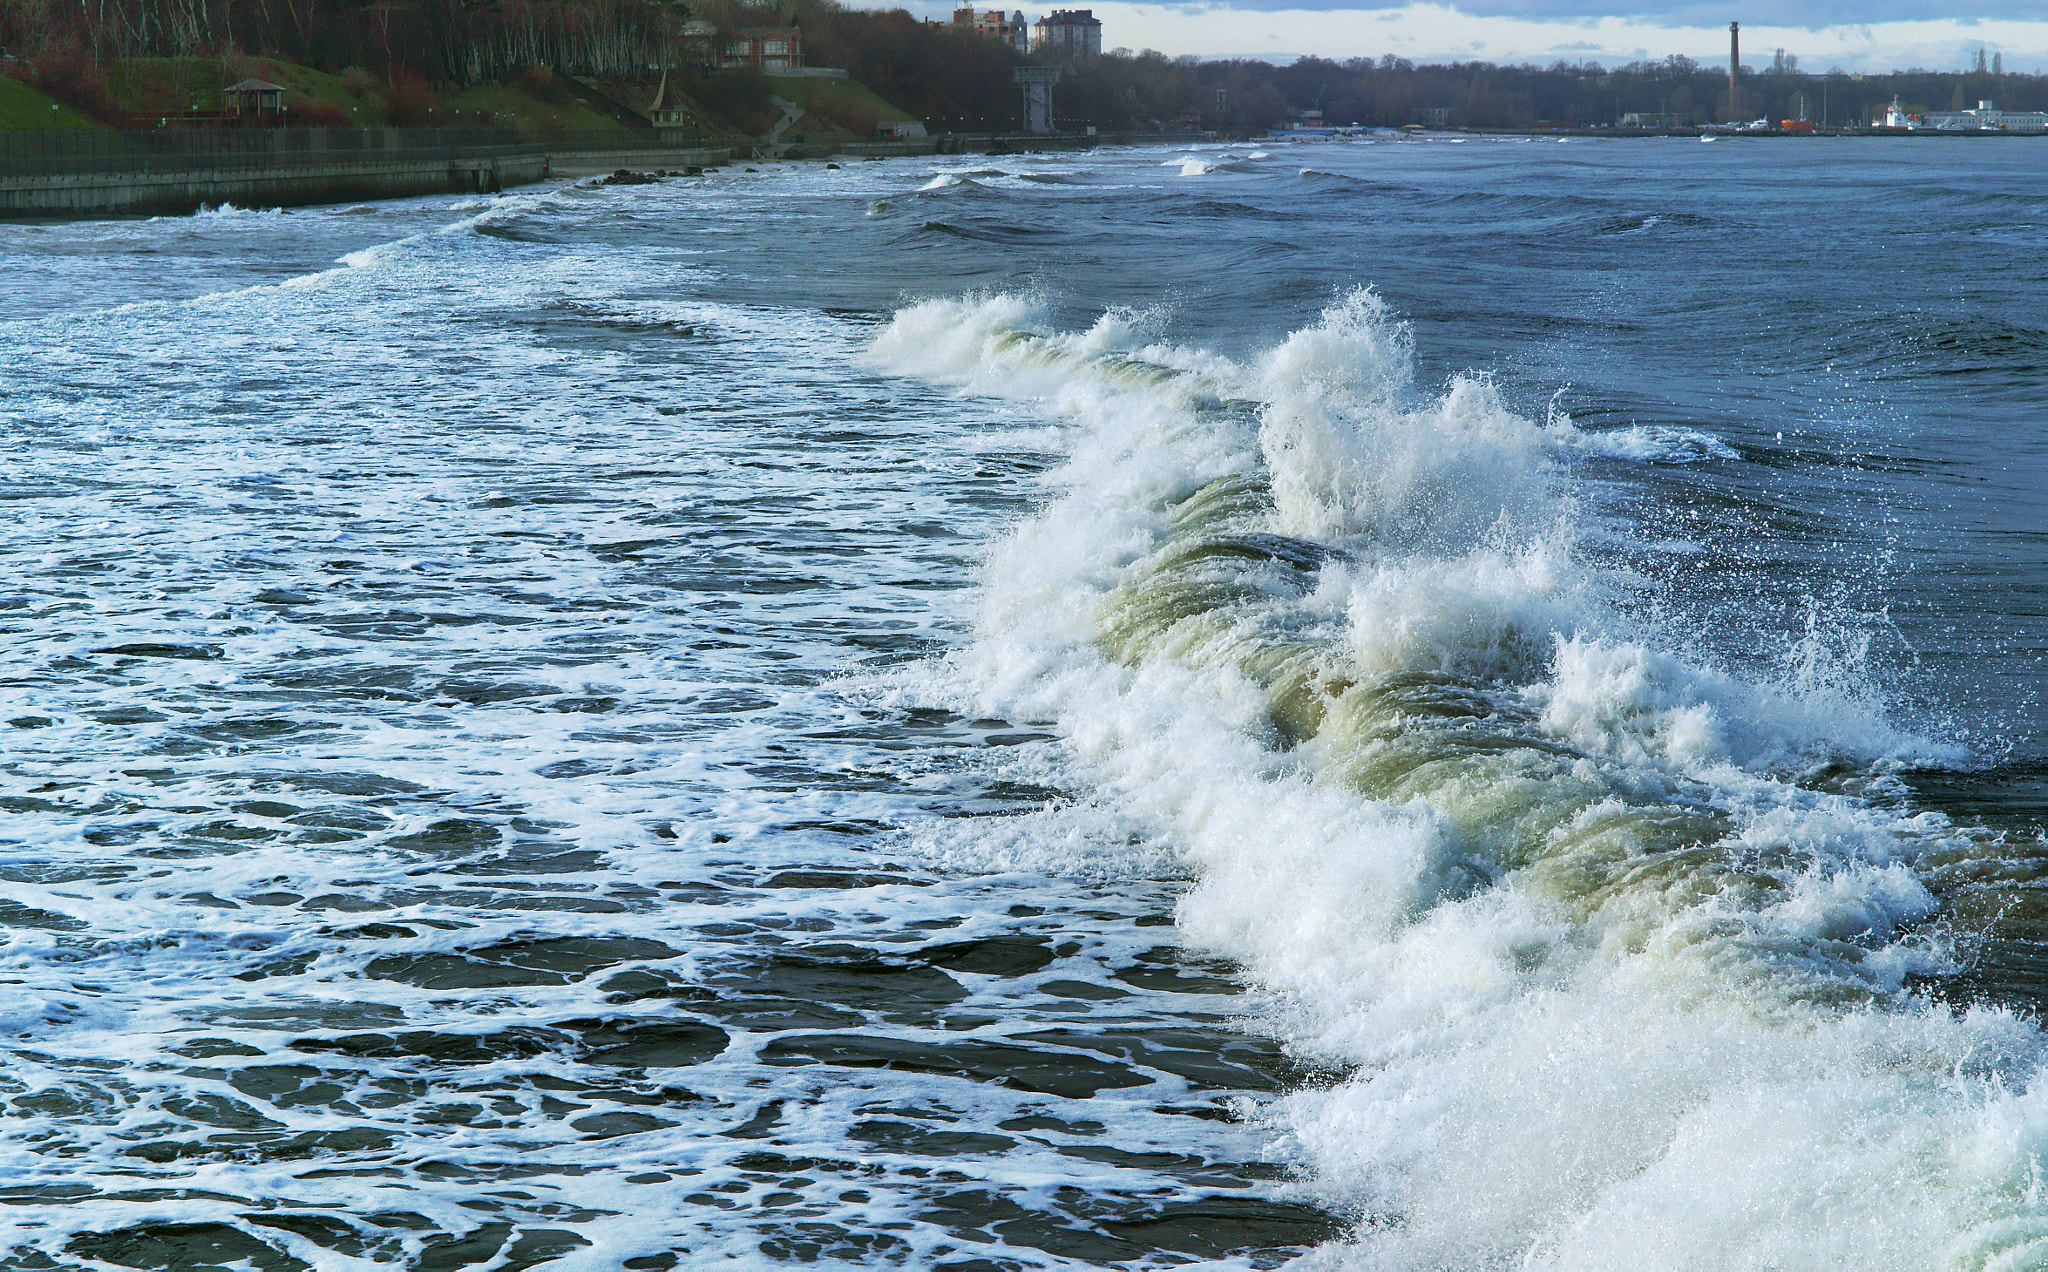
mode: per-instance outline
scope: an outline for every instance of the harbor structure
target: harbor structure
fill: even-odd
[[[1022,87],[1024,132],[1043,135],[1052,131],[1051,90],[1060,77],[1062,68],[1056,65],[1048,66],[1024,66],[1013,69],[1013,81]]]
[[[1975,108],[1951,111],[1928,111],[1924,117],[1923,127],[1936,131],[1993,131],[2039,133],[2048,132],[2048,112],[2011,112],[1998,110],[1992,100],[1979,100]]]

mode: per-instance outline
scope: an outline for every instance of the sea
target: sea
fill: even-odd
[[[2043,142],[2021,138],[1604,139],[1456,135],[731,166],[637,185],[558,181],[490,196],[0,227],[0,1267],[33,1270],[1161,1269],[2037,1269],[2048,1267],[2048,195]]]

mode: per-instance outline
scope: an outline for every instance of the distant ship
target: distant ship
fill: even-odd
[[[1899,98],[1896,94],[1891,104],[1887,107],[1881,123],[1873,125],[1874,129],[1882,131],[1899,132],[1917,131],[1923,127],[1923,122],[1919,116],[1908,114],[1902,106]]]

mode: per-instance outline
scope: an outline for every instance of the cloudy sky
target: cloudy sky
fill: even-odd
[[[1195,0],[1175,5],[1112,0],[1063,0],[1067,8],[1089,5],[1104,24],[1104,48],[1156,49],[1169,54],[1345,57],[1392,54],[1420,61],[1479,59],[1500,62],[1594,60],[1610,64],[1682,54],[1704,61],[1726,62],[1728,21],[1741,21],[1743,60],[1749,67],[1767,67],[1778,47],[1799,58],[1801,70],[1883,71],[1898,68],[1963,69],[1980,47],[2003,54],[2006,70],[2048,70],[2048,7],[2035,0],[1861,0],[1745,0],[1714,6],[1695,0],[1458,0],[1455,6],[1416,3],[1394,8],[1365,8],[1319,0]],[[950,3],[919,6],[937,17],[952,10]],[[1034,20],[1050,6],[1024,10]]]

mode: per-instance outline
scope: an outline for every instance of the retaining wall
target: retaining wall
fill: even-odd
[[[664,144],[651,132],[627,134],[628,145],[603,144],[602,134],[513,141],[510,130],[280,130],[202,133],[171,131],[61,135],[0,134],[0,218],[59,218],[186,213],[205,205],[278,206],[359,201],[443,193],[491,192],[555,177],[572,178],[630,171],[722,166],[735,160],[734,148]],[[1097,145],[1174,143],[1202,139],[1200,134],[1028,135],[990,134],[904,139],[826,139],[779,148],[787,157],[870,157],[1086,149]]]
[[[695,147],[656,148],[652,147],[596,150],[550,150],[546,152],[550,176],[577,177],[609,174],[622,169],[640,172],[663,169],[722,166],[733,161],[733,151],[727,148]]]
[[[184,213],[205,205],[282,206],[461,192],[483,193],[542,180],[546,172],[546,153],[536,144],[509,144],[509,137],[441,134],[428,130],[276,130],[245,134],[171,132],[40,137],[0,135],[0,217],[56,218]]]

